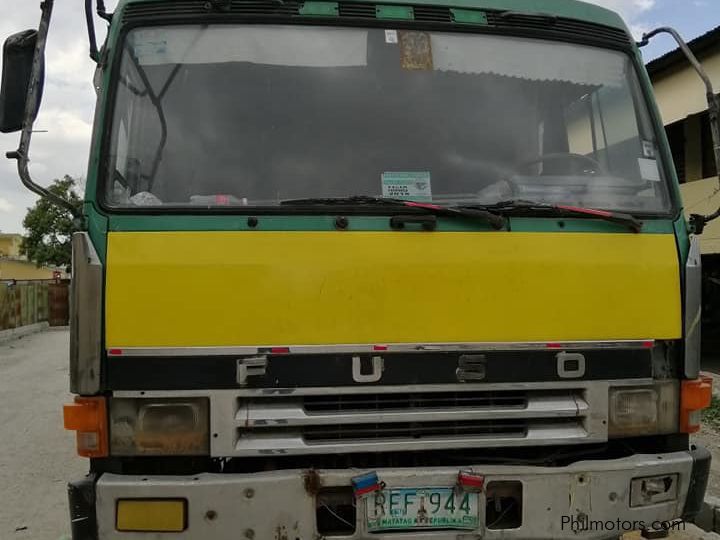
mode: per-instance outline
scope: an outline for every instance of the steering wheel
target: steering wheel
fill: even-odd
[[[607,174],[605,167],[598,161],[590,156],[568,152],[554,153],[547,154],[525,161],[520,164],[520,168],[524,168],[539,163],[544,163],[553,161],[558,162],[564,161],[570,163],[575,162],[580,165],[585,165],[591,167],[582,170],[583,174],[591,175],[600,174]]]

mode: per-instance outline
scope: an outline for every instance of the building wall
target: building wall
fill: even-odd
[[[688,116],[707,110],[707,104],[705,88],[701,80],[689,64],[684,61],[675,68],[654,77],[653,83],[655,94],[665,125],[684,119]],[[716,89],[720,91],[720,45],[717,50],[700,58],[702,64]]]
[[[16,280],[20,281],[27,280],[48,280],[53,279],[53,270],[45,267],[38,268],[33,262],[3,258],[0,258],[0,281],[9,280]]]
[[[684,149],[679,149],[684,158],[684,183],[680,185],[685,213],[688,218],[692,214],[706,215],[715,212],[720,206],[720,185],[717,177],[704,178],[703,163],[703,154],[704,150],[702,136],[703,122],[707,122],[707,115],[702,115],[707,109],[705,86],[690,64],[684,60],[680,60],[674,67],[653,77],[654,94],[665,125],[675,124],[684,136]],[[720,43],[712,50],[706,51],[699,59],[716,89],[720,91]],[[708,225],[700,239],[702,254],[720,254],[720,220],[716,220]]]
[[[16,258],[20,256],[20,245],[22,241],[22,236],[18,234],[4,234],[0,233],[0,257],[11,257]]]

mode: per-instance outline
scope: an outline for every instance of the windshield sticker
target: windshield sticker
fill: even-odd
[[[156,29],[138,29],[131,34],[130,42],[132,43],[132,51],[140,64],[144,64],[149,61],[160,62],[165,61],[168,53],[168,44],[166,32]]]
[[[653,142],[644,140],[642,142],[643,154],[645,158],[654,159],[655,157],[655,146]]]
[[[638,161],[640,169],[642,179],[649,181],[657,182],[661,181],[659,169],[658,165],[656,160],[652,159],[639,158]]]
[[[433,70],[433,59],[430,34],[424,32],[410,31],[400,31],[398,34],[401,53],[401,68],[408,70]]]
[[[155,41],[140,43],[134,46],[134,54],[140,64],[144,64],[151,60],[155,62],[161,62],[165,61],[165,57],[167,54],[167,42],[160,40]]]
[[[382,193],[384,197],[421,202],[432,202],[432,196],[430,176],[430,172],[426,171],[420,171],[418,172],[384,172],[382,175]]]
[[[393,44],[397,44],[398,42],[398,34],[396,30],[387,30],[386,28],[385,33],[385,43]]]

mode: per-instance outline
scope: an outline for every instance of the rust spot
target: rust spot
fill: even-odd
[[[276,529],[275,540],[289,540],[287,530],[285,526],[278,526]]]
[[[304,472],[304,487],[306,491],[309,495],[313,496],[317,495],[320,490],[322,486],[322,481],[319,474],[314,469],[310,469]]]

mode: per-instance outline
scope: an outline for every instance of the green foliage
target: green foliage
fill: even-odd
[[[57,206],[45,198],[40,198],[33,208],[29,208],[22,224],[28,232],[21,245],[21,253],[39,266],[43,265],[64,267],[71,264],[71,234],[77,230],[72,216],[68,210]],[[75,190],[76,182],[72,177],[66,175],[61,179],[56,179],[47,190],[64,198],[80,208],[82,203]]]
[[[702,421],[717,430],[720,429],[720,398],[713,396],[712,398],[710,407],[704,410],[702,414]]]

